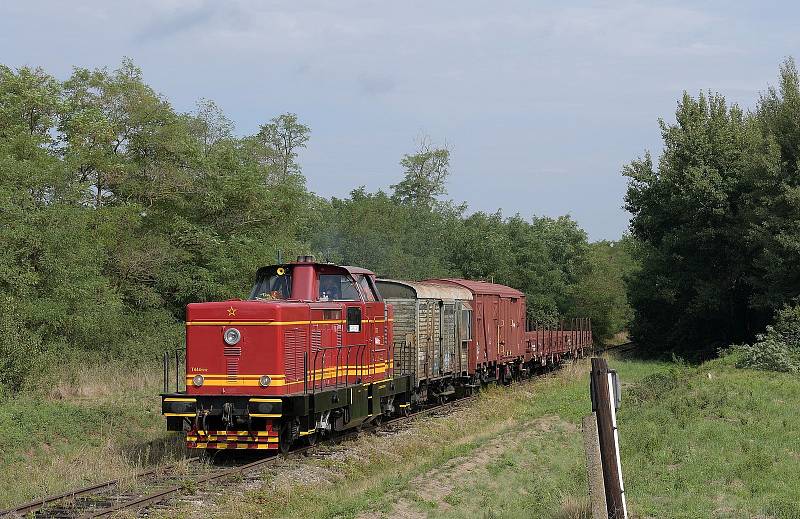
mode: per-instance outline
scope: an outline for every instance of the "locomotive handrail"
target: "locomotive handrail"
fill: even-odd
[[[335,388],[339,388],[340,378],[340,371],[342,355],[343,350],[345,350],[344,382],[345,388],[349,383],[350,372],[349,367],[349,361],[353,348],[355,348],[355,356],[359,364],[356,370],[356,376],[363,380],[363,358],[367,344],[352,344],[350,345],[340,345],[321,347],[316,350],[311,365],[311,390],[314,394],[317,389],[317,366],[320,364],[319,389],[323,389],[326,385],[325,368],[326,354],[330,351],[336,350],[336,361],[333,384]],[[304,357],[304,392],[308,393],[308,367],[305,361],[307,357],[307,352]]]
[[[180,369],[181,360],[182,358],[185,366],[185,348],[176,348],[172,351],[168,350],[164,351],[162,356],[163,370],[163,389],[165,394],[171,391],[171,381],[170,377],[171,365],[173,358],[175,362],[175,392],[180,392],[180,380],[181,382]]]
[[[376,353],[385,352],[389,351],[386,348],[376,349],[371,348],[370,350],[372,358],[369,366],[371,366],[373,378],[377,373],[377,368],[375,364]],[[389,371],[388,370],[388,366],[386,366],[386,359],[384,359],[384,364],[386,368],[387,368],[385,372]]]

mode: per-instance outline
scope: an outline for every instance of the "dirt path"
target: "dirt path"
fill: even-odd
[[[508,420],[498,425],[499,434],[474,450],[470,455],[453,458],[443,464],[413,478],[407,488],[388,511],[361,513],[356,519],[383,519],[387,518],[416,519],[426,518],[428,514],[424,507],[434,507],[439,512],[446,512],[452,508],[447,499],[457,487],[470,487],[487,478],[489,465],[498,460],[507,452],[517,449],[521,444],[554,429],[572,431],[576,429],[575,425],[564,421],[559,416],[547,416],[529,422],[526,427],[519,427],[516,421]],[[475,441],[475,437],[467,437],[461,440],[465,443]]]

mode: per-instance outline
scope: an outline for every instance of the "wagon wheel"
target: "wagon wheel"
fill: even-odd
[[[280,452],[284,454],[288,453],[291,449],[293,442],[292,428],[290,422],[287,421],[282,424],[279,431],[279,440],[278,445]]]
[[[316,432],[312,432],[306,435],[304,440],[306,445],[308,446],[312,446],[316,445],[318,438],[317,439],[317,434]]]

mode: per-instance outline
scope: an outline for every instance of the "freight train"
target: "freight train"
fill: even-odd
[[[368,269],[318,262],[308,255],[290,263],[259,268],[249,299],[188,304],[186,315],[185,390],[167,392],[168,366],[165,361],[165,389],[160,398],[168,430],[185,431],[187,447],[195,449],[272,449],[286,452],[299,442],[313,444],[319,437],[411,412],[415,408],[467,395],[490,383],[508,383],[556,364],[566,357],[579,357],[593,343],[589,319],[573,319],[570,326],[537,326],[527,320],[524,293],[499,284],[461,279],[433,279],[419,282],[379,279]]]

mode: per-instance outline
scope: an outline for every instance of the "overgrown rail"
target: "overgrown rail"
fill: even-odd
[[[629,341],[616,345],[611,345],[599,348],[596,348],[595,353],[601,354],[612,351],[616,353],[626,353],[634,350],[637,348],[637,344],[633,341]]]
[[[107,490],[118,486],[125,480],[121,479],[115,479],[58,494],[48,496],[25,503],[16,507],[0,511],[0,517],[4,517],[25,516],[36,512],[42,509],[61,503],[97,495]],[[198,457],[191,457],[166,466],[155,467],[138,473],[130,478],[132,480],[141,480],[156,477],[161,473],[170,470],[175,469],[188,463],[195,463],[201,459]]]

